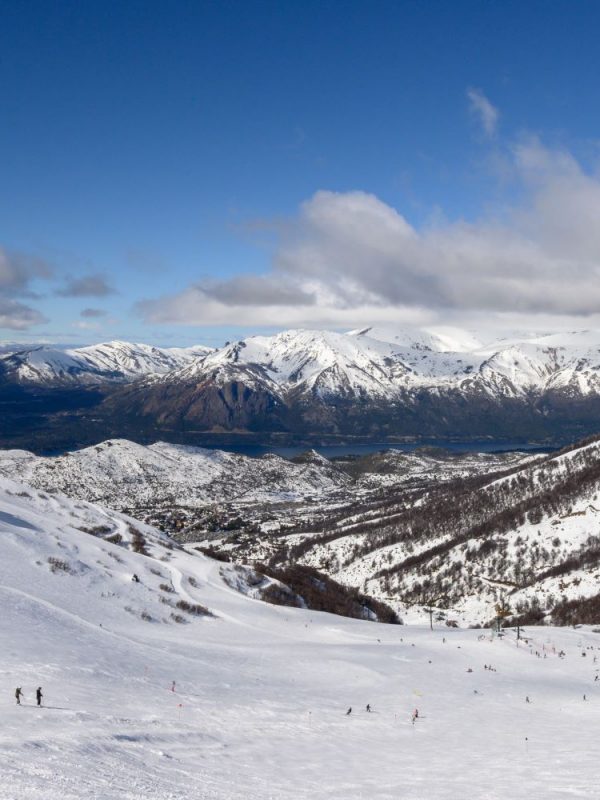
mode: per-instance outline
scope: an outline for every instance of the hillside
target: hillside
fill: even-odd
[[[272,606],[253,599],[244,580],[234,589],[236,568],[175,548],[158,532],[115,513],[1,479],[0,484],[0,624],[3,727],[0,733],[1,800],[74,800],[92,796],[108,800],[181,800],[192,797],[223,800],[350,798],[454,800],[458,795],[486,798],[593,797],[597,758],[593,744],[599,701],[596,656],[600,640],[592,630],[531,629],[518,646],[512,634],[502,640],[468,630],[405,628],[342,618],[303,609]],[[140,531],[149,555],[132,551],[130,526]],[[34,708],[33,693],[41,684],[45,706]],[[24,687],[24,705],[14,705],[14,687]],[[116,532],[124,536],[121,543],[108,541]],[[420,717],[411,725],[411,712],[417,706]],[[196,605],[213,614],[189,613]],[[564,742],[569,741],[569,758],[564,758]]]
[[[366,457],[330,461],[311,451],[292,461],[271,455],[256,459],[230,453],[158,443],[147,447],[123,440],[109,440],[97,446],[51,458],[22,451],[0,451],[0,475],[17,478],[39,489],[105,505],[157,525],[183,542],[198,542],[226,553],[236,561],[267,563],[279,567],[296,563],[314,567],[346,585],[391,603],[405,620],[423,620],[424,608],[433,605],[443,617],[465,624],[486,624],[495,615],[495,606],[503,597],[514,619],[520,616],[531,622],[600,622],[600,610],[596,609],[600,572],[600,440],[576,446],[562,453],[538,456],[524,453],[451,455],[435,449],[412,452],[386,451]],[[585,603],[591,605],[591,617],[584,614]],[[568,607],[572,601],[581,611]]]
[[[497,603],[505,604],[508,619],[539,623],[600,622],[600,441],[596,440],[556,454],[534,458],[468,474],[390,484],[385,490],[322,511],[260,538],[223,533],[216,544],[233,551],[238,559],[268,560],[277,565],[299,563],[318,568],[336,580],[390,602],[406,620],[422,620],[431,606],[441,619],[485,626],[495,617]]]
[[[390,603],[405,620],[421,621],[430,606],[441,619],[455,620],[462,625],[486,625],[494,618],[496,604],[505,603],[509,621],[520,618],[529,623],[600,622],[600,439],[549,455],[513,454],[476,454],[454,455],[435,450],[410,453],[387,451],[365,457],[330,461],[311,451],[292,461],[271,455],[256,459],[234,454],[159,443],[146,447],[122,440],[109,440],[101,445],[46,459],[24,451],[0,451],[0,474],[21,480],[44,492],[62,492],[76,499],[97,502],[160,527],[183,543],[192,542],[225,554],[237,563],[249,561],[280,570],[298,564],[315,568],[338,582]]]

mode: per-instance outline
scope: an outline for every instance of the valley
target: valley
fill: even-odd
[[[511,453],[459,454],[423,449],[408,454],[391,450],[365,456],[328,460],[311,450],[291,460],[272,455],[254,459],[237,454],[159,443],[148,447],[122,440],[110,440],[93,447],[49,459],[22,451],[0,452],[0,475],[15,478],[39,490],[60,493],[129,514],[159,528],[179,542],[194,545],[222,559],[280,570],[296,564],[314,569],[348,587],[388,603],[405,621],[420,622],[432,607],[439,619],[464,626],[492,624],[498,603],[506,603],[507,618],[527,622],[584,622],[594,617],[600,574],[599,528],[600,442],[594,440],[551,454]]]

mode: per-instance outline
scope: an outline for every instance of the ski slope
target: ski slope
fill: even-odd
[[[600,682],[593,681],[600,664],[600,634],[590,630],[530,629],[528,643],[516,643],[513,633],[499,641],[479,630],[377,625],[304,610],[269,606],[253,598],[244,571],[171,546],[165,535],[115,512],[18,484],[0,479],[0,714],[0,799],[5,800],[116,800],[214,798],[225,800],[312,798],[416,800],[575,798],[597,798],[597,733],[600,710]],[[179,601],[203,604],[214,616],[196,616],[173,607]],[[34,689],[43,686],[45,707],[34,707]],[[25,705],[15,706],[14,687],[23,686]],[[148,556],[130,549],[142,537]],[[417,706],[420,718],[411,725],[411,712]]]

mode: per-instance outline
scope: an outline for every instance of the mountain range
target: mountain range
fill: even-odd
[[[73,349],[59,349],[41,345],[33,347],[20,347],[0,355],[0,379],[5,383],[15,383],[23,385],[57,386],[66,385],[89,385],[133,381],[143,376],[165,374],[181,368],[196,359],[202,359],[210,352],[210,348],[199,346],[187,348],[160,348],[144,344],[114,341],[106,343]]]
[[[156,438],[197,443],[200,436],[231,436],[280,437],[309,442],[320,437],[392,440],[396,438],[497,438],[570,441],[600,429],[600,331],[579,331],[541,335],[521,334],[488,341],[462,331],[386,330],[367,328],[344,333],[325,331],[289,330],[273,336],[253,336],[213,350],[202,346],[166,349],[117,341],[68,351],[42,347],[16,350],[0,356],[0,400],[11,413],[11,398],[26,402],[33,396],[39,399],[34,411],[46,416],[37,428],[43,432],[58,422],[41,399],[59,406],[58,411],[73,410],[75,416],[61,422],[79,431],[96,429],[95,440],[119,435],[138,440]]]

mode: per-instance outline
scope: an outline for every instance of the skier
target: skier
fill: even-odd
[[[137,583],[141,581],[140,580],[138,576],[134,573],[132,577],[132,581]]]
[[[21,697],[24,697],[21,687],[17,687],[15,691],[16,702],[19,706],[21,703]]]
[[[530,699],[529,696],[526,696],[525,701],[528,705],[530,703]]]
[[[371,711],[371,709],[370,704],[367,704],[366,707],[366,711],[370,713]]]
[[[349,707],[349,708],[346,713],[347,716],[351,714],[352,712],[352,707]]]
[[[36,691],[36,696],[37,706],[40,707],[43,696],[41,687],[38,687]]]
[[[420,718],[419,717],[419,712],[417,708],[415,708],[412,714],[412,723],[414,726],[416,719]]]

